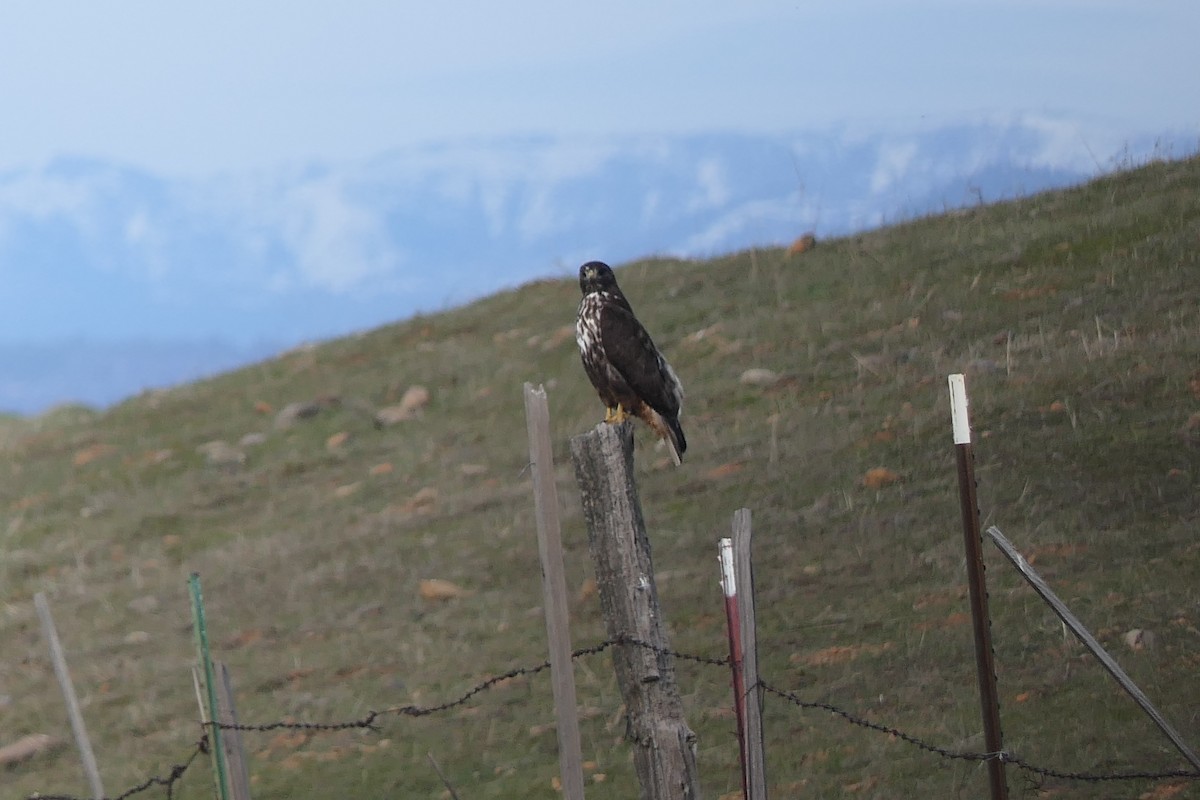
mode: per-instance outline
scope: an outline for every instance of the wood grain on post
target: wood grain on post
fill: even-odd
[[[549,644],[553,696],[555,705],[561,781],[565,800],[584,800],[581,740],[570,641],[566,583],[550,433],[548,404],[544,388],[525,383],[524,390],[530,456],[534,488],[536,522],[543,581],[544,611]]]
[[[742,658],[742,675],[746,687],[745,720],[745,761],[747,770],[748,800],[767,800],[766,783],[765,752],[762,714],[763,692],[759,679],[756,628],[755,596],[751,552],[751,512],[747,507],[734,512],[732,527],[734,564],[739,595],[739,608]]]
[[[603,424],[570,440],[572,453],[607,632],[610,639],[635,640],[646,645],[619,644],[612,650],[615,672],[627,712],[627,734],[633,745],[634,765],[640,782],[642,800],[695,800],[701,796],[695,750],[696,737],[686,723],[658,600],[650,548],[634,479],[632,423]]]
[[[232,800],[251,800],[248,768],[243,745],[241,730],[236,728],[225,728],[220,742],[224,750],[228,768],[227,775],[229,793]],[[233,688],[228,669],[224,663],[216,662],[219,723],[226,725],[237,725],[238,721]]]

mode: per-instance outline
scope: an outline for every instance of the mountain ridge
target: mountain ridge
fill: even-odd
[[[697,258],[790,241],[806,231],[832,237],[942,210],[1074,184],[1160,148],[1151,137],[1089,146],[1070,122],[1032,117],[943,125],[905,132],[844,127],[776,135],[729,133],[584,139],[531,136],[397,148],[366,160],[338,164],[314,162],[206,179],[177,179],[89,158],[60,158],[43,166],[0,173],[0,274],[8,285],[9,311],[0,322],[0,343],[57,345],[62,356],[102,342],[93,364],[120,343],[176,342],[201,371],[185,375],[149,361],[141,373],[106,380],[102,370],[70,374],[73,358],[64,358],[61,380],[45,385],[0,350],[7,388],[0,388],[0,408],[29,412],[69,399],[103,406],[139,390],[234,366],[237,351],[261,352],[371,328],[424,311],[440,310],[536,278],[568,274],[582,261],[597,257],[615,264],[648,255]],[[212,353],[200,358],[196,342],[213,341]]]

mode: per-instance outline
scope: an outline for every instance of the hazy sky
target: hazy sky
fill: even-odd
[[[988,113],[1043,112],[1062,114],[1133,132],[1196,129],[1200,118],[1200,2],[1189,0],[1140,3],[1097,0],[955,0],[780,2],[506,2],[226,2],[179,4],[150,0],[110,3],[45,1],[0,4],[0,169],[34,165],[63,154],[113,158],[171,175],[200,175],[309,158],[359,158],[413,142],[514,133],[677,132],[703,130],[781,131],[850,121],[914,122]]]

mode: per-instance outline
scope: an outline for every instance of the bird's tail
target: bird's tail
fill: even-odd
[[[671,450],[674,461],[677,466],[681,465],[681,459],[687,447],[687,443],[683,430],[677,417],[663,417],[664,421],[666,425],[669,435],[666,439],[668,446]]]
[[[638,416],[644,420],[667,445],[676,466],[681,466],[682,457],[687,447],[686,439],[678,418],[673,416],[662,415],[647,406],[643,406]]]

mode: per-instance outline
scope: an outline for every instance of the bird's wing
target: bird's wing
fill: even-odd
[[[682,391],[674,374],[661,355],[647,332],[631,311],[614,303],[606,303],[600,314],[600,334],[605,354],[611,365],[639,398],[660,413],[674,417],[679,414]]]

